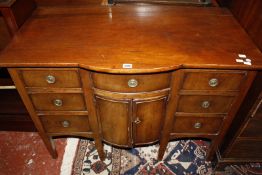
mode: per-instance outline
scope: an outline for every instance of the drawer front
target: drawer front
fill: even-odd
[[[154,74],[148,75],[119,75],[111,74],[93,73],[92,76],[93,81],[96,88],[109,91],[120,92],[142,92],[158,90],[164,89],[169,87],[170,80],[171,78],[171,74],[169,73]]]
[[[40,119],[41,120],[46,131],[46,132],[50,133],[54,133],[73,132],[89,132],[91,131],[89,123],[88,116],[41,116]]]
[[[232,104],[234,100],[234,97],[230,96],[225,96],[205,95],[200,95],[202,96],[194,95],[181,95],[178,104],[177,112],[196,113],[227,113]]]
[[[242,81],[246,75],[245,71],[194,71],[185,71],[184,80],[184,82],[181,89],[186,90],[239,90]]]
[[[249,120],[249,121],[246,127],[242,133],[241,136],[244,137],[262,137],[262,119],[253,119]]]
[[[86,110],[86,108],[83,96],[82,94],[76,94],[78,93],[72,94],[48,93],[41,93],[37,94],[31,94],[30,96],[32,100],[32,102],[34,106],[37,111],[82,111]]]
[[[221,117],[176,117],[175,120],[173,128],[173,133],[182,133],[187,134],[185,133],[194,134],[214,134],[218,133],[222,124],[223,120],[223,118]]]
[[[44,87],[63,88],[79,88],[81,87],[81,83],[79,75],[77,69],[50,69],[22,69],[21,73],[26,87]]]

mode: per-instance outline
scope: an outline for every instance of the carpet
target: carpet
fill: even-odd
[[[233,165],[227,166],[225,169],[225,173],[223,174],[228,175],[262,175],[262,164],[260,163],[248,163],[250,164],[240,165]]]
[[[94,142],[83,139],[79,141],[78,147],[76,153],[75,159],[73,163],[72,172],[73,175],[86,175],[93,174],[108,175],[106,174],[117,175],[119,174],[124,175],[134,175],[132,174],[141,175],[149,175],[153,174],[164,175],[183,175],[192,174],[207,175],[212,173],[211,163],[205,161],[206,151],[208,147],[208,143],[204,141],[198,140],[185,140],[173,142],[170,142],[167,147],[165,155],[163,161],[157,161],[158,145],[149,146],[145,147],[138,147],[131,149],[120,149],[106,145],[104,147],[106,155],[105,161],[100,161],[98,154],[95,148]]]

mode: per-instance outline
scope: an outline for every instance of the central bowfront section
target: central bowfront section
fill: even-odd
[[[129,147],[160,142],[159,159],[163,157],[168,141],[180,138],[205,138],[211,141],[208,158],[212,158],[230,124],[244,97],[255,75],[254,71],[236,70],[192,69],[182,69],[166,72],[139,74],[115,74],[91,71],[80,68],[9,68],[9,71],[20,94],[39,132],[51,154],[56,158],[56,152],[52,140],[53,136],[80,136],[94,139],[101,159],[103,159],[103,141],[121,147]]]
[[[159,141],[163,124],[165,117],[166,106],[170,92],[170,87],[171,73],[167,73],[136,75],[120,75],[97,73],[91,73],[91,77],[94,85],[94,90],[97,112],[101,127],[102,137],[104,140],[115,145],[129,147],[137,145],[151,143]]]

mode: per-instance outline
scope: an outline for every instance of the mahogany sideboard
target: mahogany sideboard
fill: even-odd
[[[127,148],[147,144],[160,143],[158,159],[162,158],[169,141],[174,139],[195,138],[201,138],[211,140],[207,158],[211,160],[228,130],[258,71],[262,69],[262,54],[253,43],[228,10],[214,7],[207,8],[152,5],[120,5],[109,7],[104,7],[92,5],[83,7],[40,7],[15,35],[11,42],[3,51],[0,56],[0,67],[7,67],[19,93],[48,150],[53,157],[57,156],[54,143],[52,138],[56,136],[79,136],[94,139],[101,159],[103,159],[103,141],[116,146]]]

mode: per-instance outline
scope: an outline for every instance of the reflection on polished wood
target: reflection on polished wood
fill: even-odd
[[[155,72],[173,70],[179,68],[208,68],[257,69],[262,64],[261,53],[255,46],[235,20],[228,10],[217,8],[208,8],[188,7],[143,5],[120,5],[111,7],[92,6],[80,7],[61,7],[39,8],[34,15],[23,28],[17,33],[16,38],[0,56],[1,61],[0,65],[9,67],[16,66],[18,62],[20,66],[27,67],[29,62],[31,66],[42,67],[78,67],[78,66],[92,70],[116,73],[138,73]],[[239,53],[245,54],[252,59],[252,66],[236,63],[235,59],[237,58]],[[123,69],[123,63],[129,63],[133,65],[133,69]]]

